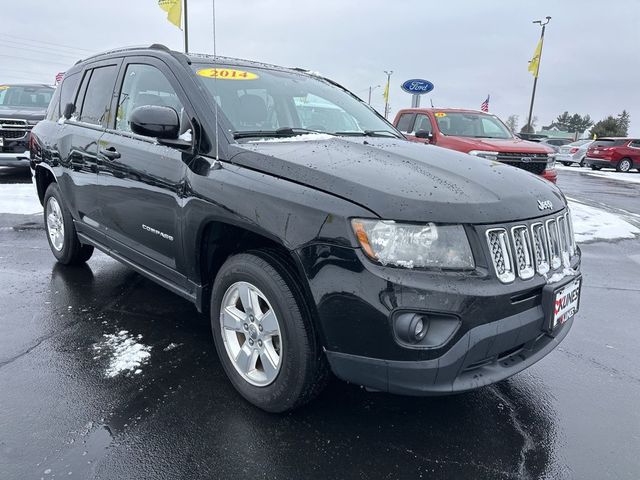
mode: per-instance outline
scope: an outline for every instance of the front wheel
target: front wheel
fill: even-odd
[[[595,171],[597,171],[601,170],[602,167],[594,165],[591,165],[591,169]]]
[[[77,235],[71,214],[64,206],[62,199],[60,190],[57,183],[51,183],[45,192],[44,201],[44,220],[48,243],[53,254],[58,262],[65,265],[72,265],[84,263],[91,257],[94,249],[93,246],[81,244]]]
[[[251,403],[269,412],[282,412],[293,409],[311,400],[324,386],[327,368],[325,359],[313,327],[310,313],[290,267],[278,255],[267,252],[251,252],[233,255],[221,267],[215,279],[211,297],[211,323],[216,349],[224,370],[236,390]]]
[[[572,165],[573,162],[569,162],[563,161],[564,162],[560,162],[565,166],[567,166],[567,167]]]
[[[623,158],[618,164],[616,168],[617,171],[625,173],[630,171],[632,167],[632,163],[630,159],[626,158]]]

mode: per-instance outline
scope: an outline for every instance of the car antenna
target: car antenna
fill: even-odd
[[[220,168],[221,166],[219,162],[219,136],[218,113],[218,102],[215,97],[216,95],[221,98],[217,88],[217,78],[218,74],[217,69],[217,61],[216,38],[216,15],[215,0],[212,0],[212,14],[213,28],[212,32],[213,36],[213,53],[214,57],[213,61],[214,77],[214,104],[215,126],[215,161],[214,168]]]

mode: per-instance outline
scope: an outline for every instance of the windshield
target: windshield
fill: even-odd
[[[507,127],[496,117],[492,115],[477,113],[449,112],[435,112],[434,115],[436,119],[440,132],[445,135],[479,138],[509,139],[513,138]]]
[[[268,136],[291,136],[311,131],[339,135],[371,135],[401,137],[396,131],[367,105],[342,89],[323,79],[306,74],[261,68],[218,65],[215,70],[211,64],[193,65],[194,71],[211,95],[218,103],[222,112],[230,122],[236,138]]]
[[[54,88],[43,86],[28,86],[0,85],[0,106],[11,107],[29,107],[38,108],[43,110],[47,108],[54,92]]]

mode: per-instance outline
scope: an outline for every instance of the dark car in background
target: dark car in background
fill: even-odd
[[[556,186],[522,170],[439,147],[410,142],[365,103],[333,81],[301,71],[235,59],[182,54],[155,45],[147,49],[124,49],[92,57],[70,68],[44,120],[32,130],[31,161],[51,252],[62,265],[86,262],[97,248],[191,302],[210,316],[214,342],[223,368],[233,385],[246,399],[265,410],[279,412],[299,406],[321,391],[330,369],[341,379],[376,390],[415,395],[441,395],[470,390],[505,379],[543,358],[565,338],[577,313],[581,285],[580,258],[565,197]]]
[[[599,170],[603,168],[614,168],[619,172],[627,172],[633,169],[640,169],[640,139],[611,137],[613,138],[600,138],[594,141],[588,148],[584,164],[594,170]]]
[[[398,112],[393,124],[411,141],[430,144],[466,153],[478,157],[501,162],[541,176],[555,184],[557,177],[557,172],[555,168],[554,151],[550,146],[517,138],[502,121],[494,115],[479,111],[447,108],[420,108],[416,109],[404,109]]]
[[[0,84],[0,166],[20,166],[29,167],[29,153],[28,136],[33,126],[43,119],[55,89],[50,86],[42,84]]]

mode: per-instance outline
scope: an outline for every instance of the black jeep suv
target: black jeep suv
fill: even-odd
[[[46,85],[36,84],[0,84],[0,166],[20,166],[29,167],[29,153],[28,136],[33,126],[43,119],[50,101],[54,93],[54,88]]]
[[[63,265],[88,261],[95,247],[192,302],[210,315],[214,341],[222,364],[233,385],[246,399],[265,410],[279,412],[299,406],[319,392],[330,370],[340,378],[374,390],[417,395],[431,395],[465,391],[510,377],[545,356],[567,335],[578,307],[580,250],[576,247],[566,200],[554,185],[522,170],[437,147],[409,142],[365,103],[331,80],[300,70],[226,58],[181,54],[156,45],[149,48],[112,51],[81,61],[68,71],[44,120],[34,128],[31,141],[32,167],[52,253]]]

